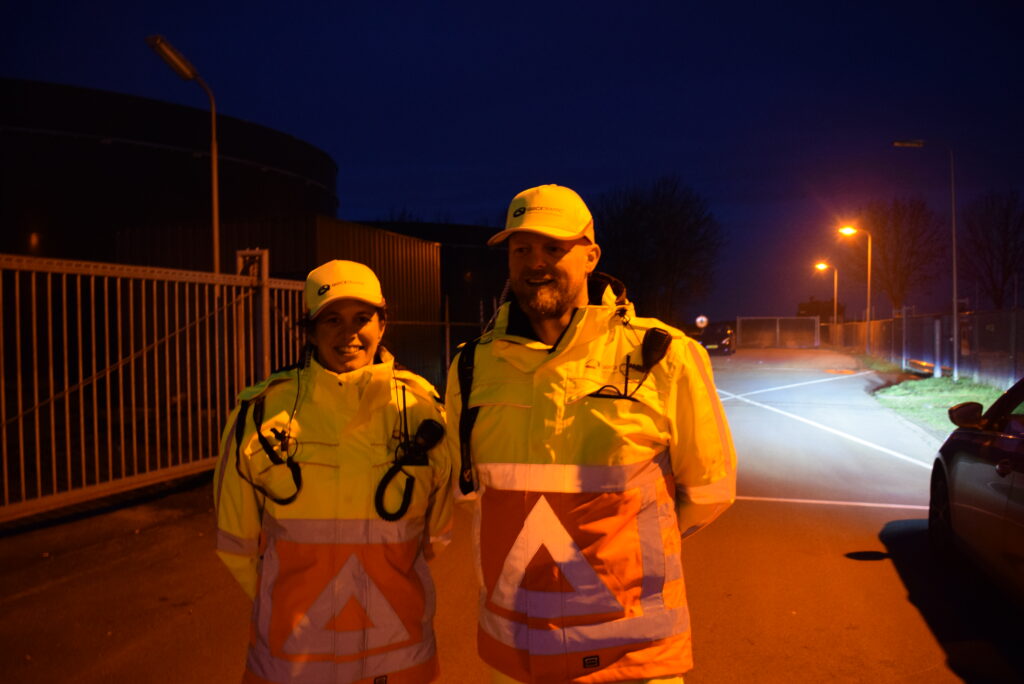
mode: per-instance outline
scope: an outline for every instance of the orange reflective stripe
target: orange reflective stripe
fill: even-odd
[[[329,553],[320,545],[274,540],[265,553],[261,591],[263,601],[257,612],[260,633],[266,635],[268,648],[275,656],[297,660],[354,658],[381,648],[395,648],[423,639],[423,619],[426,614],[428,591],[432,598],[432,585],[418,577],[417,569],[427,573],[416,542],[387,547],[342,544],[332,545]],[[344,610],[352,598],[375,621],[372,630],[357,629],[347,632],[330,630],[327,623]],[[335,636],[334,640],[324,638],[324,630]]]
[[[545,493],[484,489],[480,502],[480,537],[489,541],[480,547],[485,596],[479,617],[493,637],[511,646],[526,638],[520,646],[537,652],[562,651],[567,647],[560,636],[549,631],[555,627],[574,628],[582,638],[599,640],[609,645],[663,638],[678,630],[681,618],[665,614],[685,605],[682,601],[665,602],[665,592],[683,583],[674,508],[663,479],[622,492]],[[523,636],[523,628],[540,630],[527,638]]]
[[[331,544],[270,537],[264,554],[259,598],[254,616],[255,639],[250,648],[248,667],[251,674],[275,682],[358,682],[386,675],[388,682],[426,683],[423,673],[436,671],[432,622],[435,597],[431,578],[417,538],[394,544]],[[280,532],[285,526],[292,537],[318,537],[323,531],[317,523],[303,531],[303,524],[324,522],[290,520],[273,530]],[[403,671],[418,672],[397,678]]]
[[[502,608],[523,613],[532,617],[550,618],[611,613],[622,614],[624,608],[600,578],[553,511],[547,499],[542,495],[528,514],[520,532],[508,553],[490,596],[491,602]]]

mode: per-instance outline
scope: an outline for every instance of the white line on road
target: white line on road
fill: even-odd
[[[781,498],[737,496],[736,500],[806,504],[862,507],[883,508],[909,509],[916,510],[928,510],[928,506],[922,505],[898,504],[842,501],[797,499]]]
[[[874,371],[864,371],[854,374],[837,376],[791,384],[752,391],[737,395],[726,397],[726,399],[745,397],[758,394],[808,385],[834,381],[850,378],[872,373]]]
[[[718,391],[729,398],[734,398],[757,407],[768,410],[804,423],[861,445],[878,451],[926,469],[931,469],[931,464],[925,463],[909,456],[836,429],[780,409],[748,399],[743,396],[730,393],[719,389]]]

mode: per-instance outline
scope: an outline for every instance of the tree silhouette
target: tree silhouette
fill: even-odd
[[[946,243],[941,240],[939,224],[934,214],[920,198],[901,199],[896,197],[890,201],[873,201],[861,209],[856,225],[868,231],[872,237],[872,285],[885,294],[894,310],[901,308],[907,301],[908,295],[929,279],[945,259],[947,254]],[[843,260],[854,277],[864,277],[866,273],[866,250],[862,249],[848,249]]]
[[[656,316],[670,322],[682,320],[683,307],[710,291],[715,261],[724,243],[719,225],[710,211],[706,200],[673,176],[664,176],[644,186],[636,186],[603,194],[594,203],[595,231],[603,254],[598,268],[625,281],[629,298],[635,301],[641,314]]]
[[[962,242],[963,265],[966,274],[977,283],[980,292],[988,298],[996,309],[1002,309],[1012,304],[1012,289],[1015,284],[1014,276],[1024,270],[1024,202],[1017,191],[1003,192],[990,192],[974,200],[968,207],[965,213],[966,230]]]

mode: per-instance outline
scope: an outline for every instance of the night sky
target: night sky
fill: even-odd
[[[197,85],[180,80],[145,44],[146,35],[161,33],[193,63],[215,92],[219,112],[289,133],[329,153],[339,165],[339,217],[351,220],[386,219],[404,210],[424,220],[496,224],[514,193],[542,182],[569,185],[590,201],[603,192],[673,173],[706,197],[730,244],[716,271],[714,294],[693,311],[716,319],[742,315],[794,315],[798,300],[831,298],[832,281],[812,270],[813,260],[859,246],[836,243],[834,228],[869,200],[919,195],[947,222],[950,192],[947,144],[956,153],[957,199],[961,208],[984,190],[1024,189],[1023,11],[1021,2],[662,2],[500,3],[466,2],[171,3],[115,2],[74,3],[37,0],[6,7],[0,26],[0,75],[96,88],[207,108],[206,97]],[[948,308],[948,274],[910,298],[922,311]],[[851,315],[863,309],[864,285],[840,275],[840,297]],[[923,138],[935,144],[920,150],[895,150],[889,144],[898,138]],[[879,296],[879,314],[890,311]]]

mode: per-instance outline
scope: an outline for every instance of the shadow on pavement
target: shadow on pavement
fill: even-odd
[[[908,593],[909,600],[918,609],[946,654],[949,668],[969,684],[983,684],[1024,681],[1024,622],[1021,618],[1021,608],[976,569],[966,563],[943,565],[930,551],[927,540],[927,519],[896,520],[887,523],[879,535]]]
[[[0,539],[34,531],[61,526],[73,522],[148,503],[157,503],[168,495],[210,485],[214,471],[210,470],[196,474],[131,490],[65,507],[27,517],[0,523]]]

